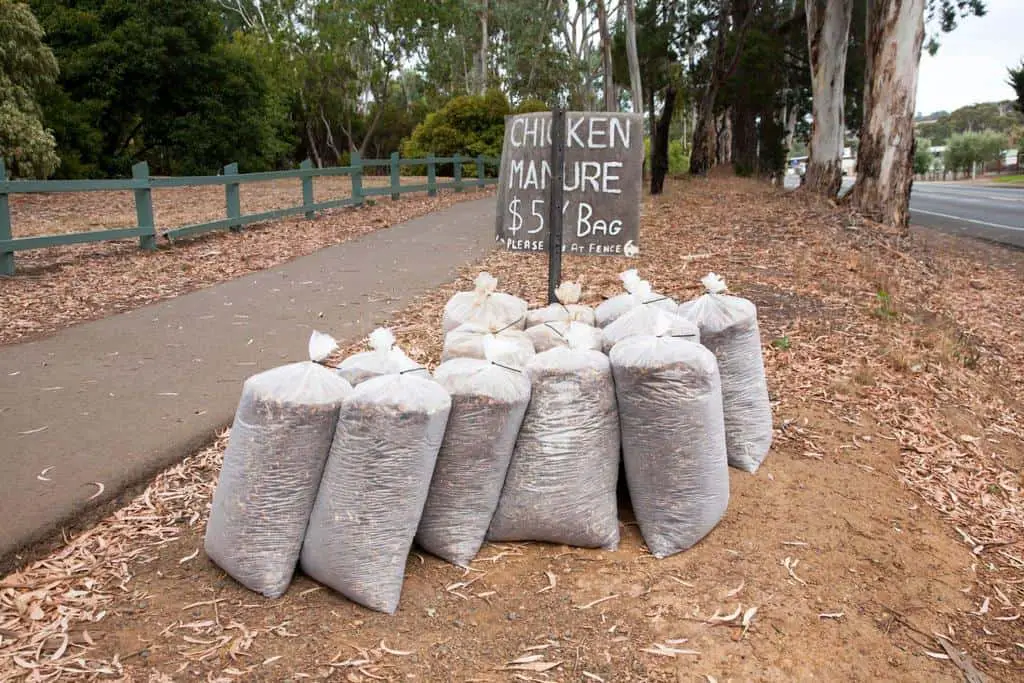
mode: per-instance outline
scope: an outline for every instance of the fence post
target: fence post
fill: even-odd
[[[430,152],[427,157],[427,174],[428,196],[435,197],[437,193],[436,170],[436,164],[434,152]]]
[[[11,222],[9,208],[8,193],[4,190],[0,189],[0,240],[12,240]],[[4,251],[0,253],[0,275],[13,276],[15,272],[14,253],[12,252]],[[0,156],[0,183],[6,183],[8,180],[4,159]]]
[[[390,165],[391,199],[394,200],[398,200],[400,196],[400,173],[399,152],[396,151],[391,153],[390,160]]]
[[[458,193],[462,191],[463,188],[462,183],[462,163],[460,154],[455,154],[453,158],[453,171],[454,191]]]
[[[149,250],[156,250],[156,231],[153,212],[151,190],[149,186],[149,170],[147,162],[143,161],[132,166],[132,177],[136,180],[145,180],[145,187],[134,189],[134,196],[137,218],[137,226],[142,233],[139,238],[140,249]]]
[[[477,174],[479,187],[483,188],[485,184],[484,155],[478,155],[476,159]]]
[[[303,200],[303,207],[307,209],[305,215],[306,220],[315,218],[315,212],[312,208],[315,202],[314,199],[313,174],[308,175],[303,175],[301,179]],[[311,159],[306,159],[300,163],[300,169],[305,170],[310,170],[314,167]]]
[[[358,151],[353,150],[350,155],[350,166],[354,169],[350,176],[352,188],[352,197],[355,201],[356,205],[363,205],[363,200],[362,181],[363,167],[361,157]]]
[[[235,182],[225,182],[225,191],[226,213],[228,219],[240,219],[241,215],[239,183]],[[227,165],[223,169],[223,173],[225,177],[238,175],[238,163],[232,163]],[[230,231],[239,232],[242,228],[241,224],[233,222],[230,226]]]

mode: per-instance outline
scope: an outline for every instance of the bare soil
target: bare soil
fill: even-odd
[[[582,279],[589,302],[618,292],[616,273],[634,265],[658,290],[682,299],[699,294],[699,277],[710,270],[724,275],[733,291],[758,303],[776,429],[773,450],[755,476],[732,470],[730,507],[720,525],[694,548],[662,561],[646,552],[624,498],[621,511],[623,542],[615,553],[540,544],[488,545],[467,573],[418,551],[409,559],[401,606],[394,617],[370,612],[299,575],[284,598],[272,602],[243,589],[207,560],[201,549],[205,519],[224,439],[161,476],[134,502],[49,557],[0,580],[0,679],[54,673],[68,679],[95,674],[132,681],[200,680],[652,681],[841,680],[959,681],[975,666],[993,680],[1024,680],[1020,613],[1024,605],[1024,505],[1021,494],[1024,453],[1019,387],[1024,385],[1024,255],[984,244],[918,233],[903,239],[812,196],[789,195],[744,180],[673,182],[664,196],[646,201],[640,260],[567,257],[566,277]],[[542,304],[546,266],[544,257],[496,252],[451,284],[425,296],[391,322],[401,343],[415,358],[435,366],[441,352],[441,306],[483,267],[499,277],[502,288]]]

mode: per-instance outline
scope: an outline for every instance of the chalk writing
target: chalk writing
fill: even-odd
[[[643,158],[642,122],[639,116],[633,114],[569,112],[566,117],[566,157],[563,172],[563,251],[569,253],[635,256],[638,252],[638,234]],[[548,233],[546,222],[548,197],[553,175],[550,163],[551,119],[550,112],[507,117],[498,191],[497,239],[509,250],[541,251],[546,248]]]

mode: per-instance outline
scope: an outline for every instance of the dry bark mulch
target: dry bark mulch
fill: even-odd
[[[170,245],[161,239],[157,252],[142,252],[136,240],[82,244],[16,253],[16,276],[0,279],[0,344],[29,340],[77,323],[129,310],[267,268],[332,245],[448,207],[454,203],[493,195],[492,188],[459,192],[442,191],[434,198],[422,193],[403,194],[398,201],[376,197],[369,206],[328,210],[310,221],[300,217],[247,226],[242,232],[220,231]],[[15,195],[13,206],[15,236],[81,230],[80,220],[95,229],[135,224],[131,192],[97,192],[50,195]],[[222,187],[194,187],[154,191],[158,226],[162,228],[222,218],[225,210]],[[301,204],[297,181],[277,181],[242,186],[243,214]],[[348,196],[335,186],[331,192],[316,197]],[[334,178],[334,186],[348,178]]]
[[[205,521],[225,439],[164,473],[135,501],[50,556],[0,580],[0,679],[102,676],[138,681],[199,680],[235,681],[332,680],[597,681],[862,680],[959,681],[976,667],[998,680],[1018,678],[1024,658],[1020,626],[1024,604],[1024,503],[1021,496],[1024,435],[1018,391],[1024,380],[1024,272],[1019,251],[919,232],[904,240],[823,201],[739,180],[674,182],[664,196],[646,201],[640,260],[566,257],[565,276],[582,279],[589,302],[618,292],[617,272],[636,265],[658,290],[682,299],[699,294],[698,278],[710,270],[724,275],[733,291],[758,303],[775,424],[774,448],[756,475],[731,471],[731,504],[721,524],[693,549],[659,562],[647,554],[624,500],[621,547],[615,553],[538,544],[489,544],[467,572],[420,553],[410,557],[401,607],[394,617],[372,613],[299,576],[284,598],[270,602],[241,588],[206,559],[201,550]],[[546,268],[545,257],[496,252],[449,285],[424,296],[390,322],[411,356],[434,367],[441,351],[441,307],[483,267],[499,277],[502,287],[541,305]]]

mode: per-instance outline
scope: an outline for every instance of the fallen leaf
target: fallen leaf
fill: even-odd
[[[600,598],[580,606],[576,606],[575,609],[580,610],[585,610],[607,601],[617,598],[620,595],[616,594]]]
[[[536,661],[520,664],[511,664],[501,668],[502,670],[515,671],[528,671],[538,673],[549,671],[561,665],[563,661],[551,662]]]
[[[387,647],[384,640],[382,640],[379,646],[382,651],[388,654],[396,656],[409,656],[415,653],[411,651],[407,651],[393,650]]]

